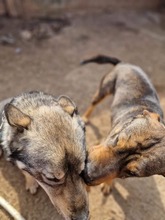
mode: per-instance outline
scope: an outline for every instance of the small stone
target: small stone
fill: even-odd
[[[15,42],[15,40],[13,36],[9,35],[3,35],[5,36],[1,36],[0,39],[0,43],[4,45],[13,45]]]
[[[21,33],[21,35],[22,39],[27,41],[31,40],[32,36],[32,33],[31,32],[27,30],[23,30]]]
[[[20,54],[22,51],[22,49],[20,48],[16,48],[15,51],[16,54]]]

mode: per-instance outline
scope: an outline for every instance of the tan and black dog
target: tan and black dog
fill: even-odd
[[[86,123],[88,121],[89,117],[97,104],[109,95],[114,95],[111,107],[111,123],[112,127],[110,133],[102,144],[90,148],[84,173],[83,173],[85,181],[90,185],[95,185],[104,182],[111,183],[115,177],[127,177],[132,176],[143,177],[158,174],[165,175],[165,129],[162,111],[157,94],[152,84],[142,69],[136,66],[122,62],[118,59],[100,55],[91,59],[83,61],[82,64],[86,64],[91,62],[95,62],[101,64],[106,63],[110,63],[117,66],[113,70],[102,78],[99,88],[94,97],[92,103],[83,116]],[[107,193],[107,189],[105,188],[105,193]]]
[[[1,136],[1,149],[8,160],[14,162],[23,172],[26,178],[26,187],[31,193],[35,193],[37,188],[38,184],[45,190],[53,204],[67,220],[86,220],[89,218],[88,203],[88,199],[85,185],[83,180],[79,175],[84,168],[86,155],[86,148],[84,123],[77,112],[77,108],[72,100],[64,95],[57,98],[42,92],[29,92],[8,100],[2,102],[0,107],[2,123],[0,132]]]

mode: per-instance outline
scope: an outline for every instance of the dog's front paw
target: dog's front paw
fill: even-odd
[[[31,194],[35,194],[37,191],[37,189],[39,186],[35,179],[33,178],[30,179],[30,177],[26,182],[26,190],[30,192]]]
[[[108,184],[104,183],[102,183],[101,186],[101,190],[104,196],[107,196],[111,194],[112,190],[112,186]]]
[[[35,194],[37,191],[38,186],[39,186],[35,178],[25,171],[22,171],[25,177],[26,189],[27,190],[32,194]]]

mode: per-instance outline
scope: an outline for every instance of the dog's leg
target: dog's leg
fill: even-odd
[[[39,186],[37,182],[34,177],[33,177],[28,173],[24,171],[22,171],[25,177],[26,185],[26,190],[29,190],[31,194],[35,194],[37,191],[38,186]]]
[[[82,117],[85,123],[88,123],[89,118],[92,113],[94,110],[97,104],[101,102],[102,101],[104,97],[101,97],[99,93],[99,91],[97,91],[96,94],[95,94],[91,104],[87,109],[83,115]]]
[[[89,118],[97,104],[98,104],[107,96],[113,93],[115,81],[116,76],[115,76],[114,72],[110,72],[110,73],[104,76],[101,81],[99,89],[98,89],[93,98],[92,101],[91,105],[89,106],[85,112],[82,117],[85,123],[87,123],[89,119]]]
[[[86,185],[86,190],[88,194],[90,191],[91,186],[90,188],[90,186]]]
[[[104,183],[101,184],[101,190],[104,196],[108,196],[112,191],[113,186],[114,184],[113,185],[114,181],[113,180],[117,177],[117,173],[113,173],[115,174],[110,175],[110,177],[106,179]]]
[[[111,183],[106,183],[106,182],[101,184],[101,190],[104,196],[107,196],[111,194],[113,186],[113,180],[111,180]]]

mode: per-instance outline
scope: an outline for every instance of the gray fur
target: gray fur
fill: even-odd
[[[23,164],[24,170],[34,177],[37,181],[45,190],[55,206],[63,215],[67,219],[88,219],[88,206],[87,197],[83,181],[79,175],[83,169],[86,155],[86,149],[84,124],[77,112],[75,104],[67,96],[62,96],[57,99],[50,95],[40,92],[30,92],[28,93],[24,93],[12,99],[9,105],[4,108],[5,114],[2,132],[2,148],[7,158],[15,162],[19,161]],[[19,119],[20,115],[21,115],[20,121],[24,115],[29,116],[30,122],[25,127],[19,122],[15,124],[9,123]],[[81,214],[84,218],[78,218]],[[75,200],[82,201],[76,203]],[[50,179],[54,177],[55,181]]]
[[[165,158],[164,154],[165,136],[165,129],[163,115],[158,96],[154,87],[144,71],[137,66],[117,61],[114,68],[102,78],[100,85],[93,99],[91,104],[85,113],[84,118],[87,123],[89,117],[97,104],[105,97],[109,95],[113,95],[113,99],[111,107],[111,129],[104,142],[97,146],[93,146],[92,150],[89,149],[84,176],[85,181],[92,185],[100,183],[116,177],[123,177],[134,176],[143,177],[156,174],[165,175]],[[84,61],[84,63],[94,62],[105,63],[110,63],[114,64],[111,59],[104,56],[100,56]]]

